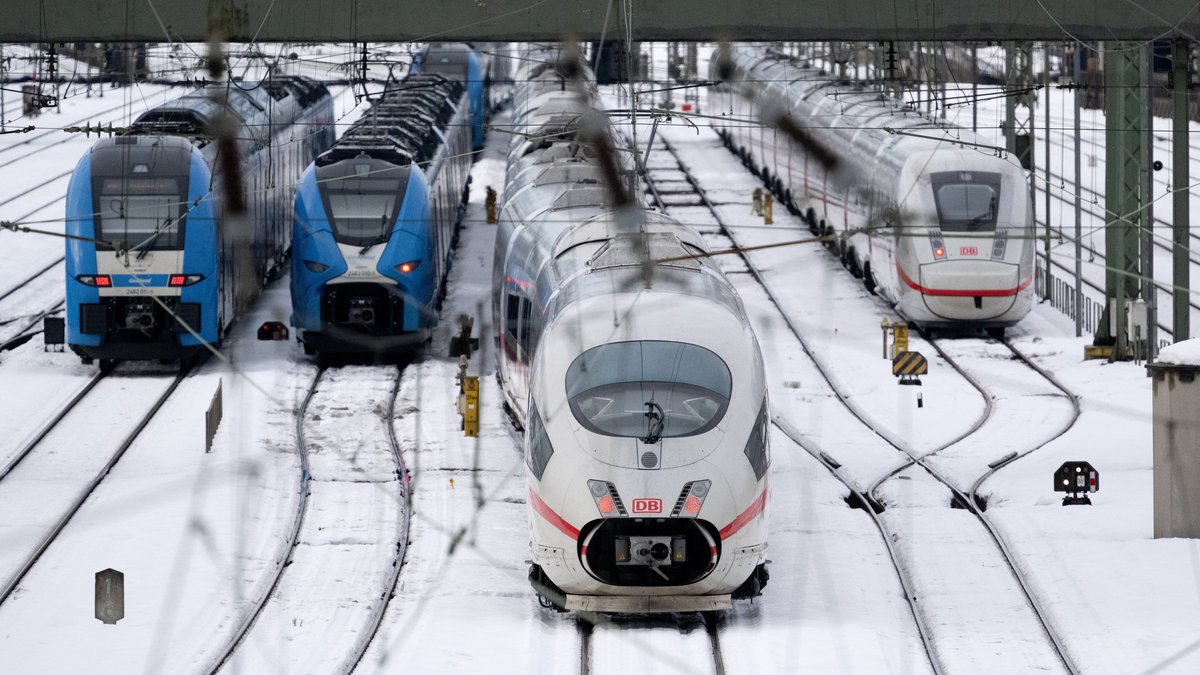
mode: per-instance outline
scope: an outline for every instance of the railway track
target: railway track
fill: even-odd
[[[981,393],[985,409],[960,435],[921,455],[901,438],[881,424],[830,373],[822,355],[810,347],[803,330],[794,323],[763,276],[746,253],[740,253],[740,262],[761,287],[800,346],[808,355],[827,385],[850,414],[905,458],[901,465],[876,478],[865,492],[855,491],[848,478],[839,471],[840,465],[832,454],[804,438],[784,421],[774,420],[775,426],[815,457],[840,481],[850,489],[853,496],[871,516],[882,536],[910,606],[931,667],[936,672],[944,672],[944,666],[934,645],[937,635],[926,614],[912,570],[887,540],[896,538],[900,533],[888,525],[887,519],[879,514],[883,501],[879,495],[880,488],[913,467],[919,467],[953,495],[953,500],[972,514],[985,531],[1006,570],[1016,584],[1044,637],[1049,651],[1066,672],[1078,673],[1054,628],[1003,538],[976,501],[978,487],[995,468],[965,489],[947,476],[931,460],[940,453],[970,438],[986,425],[994,413],[991,397],[978,381],[967,375],[967,380]],[[654,201],[663,209],[681,206],[703,206],[718,226],[721,238],[731,244],[731,248],[741,248],[735,233],[730,229],[701,186],[685,167],[672,146],[663,138],[663,149],[674,157],[675,167],[667,170],[685,175],[688,187],[699,199],[699,203],[684,204],[661,193],[651,175],[647,180]],[[1025,450],[1024,455],[1042,446],[1048,440]]]
[[[29,546],[9,545],[0,555],[0,603],[6,601],[45,552],[50,547],[184,379],[187,373],[180,372],[171,378],[155,378],[160,387],[145,386],[139,377],[127,375],[108,376],[98,375],[77,395],[6,464],[0,476],[0,509],[7,514],[24,514],[26,519],[18,524],[15,517],[5,524],[14,529],[45,532],[39,536],[28,536]],[[112,419],[112,410],[130,411],[145,410],[139,417],[129,417],[107,427],[95,422]],[[66,492],[55,489],[65,483],[70,484]],[[103,448],[111,448],[106,454],[99,451]],[[37,504],[37,509],[30,510],[30,504]]]
[[[403,368],[397,369],[386,392],[358,377],[360,369],[347,370],[343,380],[340,368],[318,370],[297,414],[296,431],[301,470],[298,499],[292,525],[266,590],[255,599],[225,648],[208,670],[213,672],[244,669],[249,660],[251,672],[269,666],[325,672],[350,673],[359,665],[381,624],[398,579],[406,549],[408,529],[404,464],[391,422]],[[382,441],[356,437],[355,431],[366,427],[364,415],[383,425]],[[304,659],[287,667],[276,661],[253,662],[258,657]],[[333,574],[339,582],[321,590],[313,580]],[[346,514],[337,512],[345,503],[364,510]],[[280,639],[292,645],[288,649],[278,650]],[[392,509],[382,515],[371,508]]]
[[[646,617],[630,617],[588,613],[576,613],[580,650],[579,672],[583,675],[652,671],[662,669],[677,670],[686,662],[688,671],[701,674],[726,675],[719,628],[721,620],[717,612],[705,612]],[[712,657],[706,669],[698,671],[699,663],[683,656],[694,654],[704,650]]]

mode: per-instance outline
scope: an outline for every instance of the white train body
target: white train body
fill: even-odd
[[[872,290],[887,298],[907,320],[930,327],[970,326],[1002,330],[1023,318],[1031,310],[1034,245],[1032,206],[1023,168],[979,143],[970,130],[942,126],[856,83],[834,82],[830,76],[787,57],[767,53],[763,48],[744,47],[733,50],[735,79],[710,89],[709,111],[727,118],[713,122],[721,137],[790,206],[805,217],[815,232],[835,237],[844,264]],[[794,122],[839,159],[838,167],[829,172],[786,133],[758,123],[763,106],[784,106]],[[746,86],[763,88],[752,100],[742,94]]]
[[[688,257],[704,249],[700,235],[666,216],[637,207],[614,211],[591,146],[576,143],[571,127],[593,107],[594,91],[587,85],[525,75],[515,91],[514,136],[497,236],[493,311],[498,333],[498,370],[508,405],[524,427],[533,567],[529,578],[540,595],[565,609],[624,612],[715,610],[729,607],[732,597],[757,594],[766,579],[768,432],[767,394],[761,353],[737,294],[713,262]],[[531,59],[552,61],[556,56],[542,52]]]

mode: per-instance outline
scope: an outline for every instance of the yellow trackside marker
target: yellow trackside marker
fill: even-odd
[[[463,381],[463,428],[465,436],[476,438],[479,434],[479,376],[464,376]]]

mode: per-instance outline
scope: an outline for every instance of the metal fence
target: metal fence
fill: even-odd
[[[1058,276],[1052,269],[1051,274],[1051,292],[1049,296],[1049,301],[1051,305],[1071,319],[1075,319],[1077,306],[1074,279],[1068,279]],[[1085,333],[1094,334],[1099,325],[1104,308],[1102,303],[1095,300],[1084,293],[1082,300],[1082,326]],[[1037,298],[1045,298],[1045,270],[1043,262],[1040,258],[1035,265],[1035,294]]]

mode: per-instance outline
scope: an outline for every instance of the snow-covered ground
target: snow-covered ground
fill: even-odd
[[[227,361],[212,359],[184,382],[0,610],[0,672],[200,672],[209,670],[292,552],[288,544],[301,482],[295,412],[317,369],[294,343],[256,342],[252,328],[290,312],[286,282],[276,282],[225,344]],[[483,223],[484,186],[501,187],[506,136],[494,133],[474,172],[475,182],[438,334],[428,354],[404,370],[393,425],[411,475],[411,524],[398,586],[358,671],[569,672],[579,669],[580,632],[574,619],[539,606],[527,583],[527,509],[519,437],[502,411],[494,374],[489,304],[494,227]],[[1081,396],[1082,416],[1068,432],[987,479],[980,493],[1075,661],[1086,673],[1200,672],[1200,542],[1151,539],[1150,382],[1136,365],[1086,362],[1070,321],[1041,304],[1012,334],[1012,342]],[[771,580],[763,596],[724,615],[719,632],[727,672],[928,672],[920,638],[879,535],[863,512],[847,507],[845,490],[820,463],[781,433],[772,433]],[[339,374],[362,385],[322,404],[313,438],[338,464],[315,464],[304,538],[234,672],[330,672],[377,595],[354,597],[341,589],[379,588],[390,557],[377,543],[395,536],[400,485],[373,429],[341,425],[379,425],[379,398],[390,393],[378,369],[345,369]],[[897,387],[880,352],[879,318],[892,314],[816,245],[810,243],[755,255],[788,317],[855,406],[917,454],[932,453],[969,430],[985,411],[984,396],[936,357],[922,387]],[[912,577],[941,662],[952,672],[1016,672],[1056,667],[1005,572],[986,556],[978,525],[920,470],[909,469],[885,485],[885,522]],[[803,433],[805,445],[836,458],[849,482],[863,490],[907,460],[849,414],[752,276],[731,273],[762,342],[774,412]],[[1007,451],[1034,449],[1065,423],[1062,398],[987,341],[948,342],[950,355],[987,385],[995,412],[983,431],[931,457],[931,463],[965,486]],[[21,554],[40,533],[21,526],[48,517],[67,491],[67,471],[35,476],[32,469],[101,447],[133,414],[134,404],[114,394],[86,413],[94,430],[51,441],[54,451],[0,481],[0,562]],[[0,467],[91,374],[73,354],[44,352],[38,338],[0,357]],[[592,672],[713,671],[704,626],[684,619],[599,625],[592,636]],[[0,218],[58,219],[65,181],[33,187],[70,167],[93,140],[56,133],[21,147],[21,134],[0,137],[0,158],[32,153],[0,170]],[[708,129],[660,127],[735,225],[751,225],[749,191],[756,183]],[[453,404],[456,363],[444,354],[457,314],[473,315],[483,348],[467,369],[481,378],[482,421],[479,439],[463,438]],[[60,240],[0,231],[0,293],[62,253]],[[143,86],[144,102],[133,88],[64,101],[63,124],[107,118],[118,124],[141,105],[172,93]],[[1062,461],[1085,459],[1102,471],[1104,487],[1090,507],[1062,507],[1049,478]],[[126,573],[126,619],[110,627],[93,619],[93,574],[109,566]],[[740,244],[803,238],[807,231],[780,209],[773,228],[742,228]],[[302,548],[371,549],[370,560],[315,570]],[[204,453],[203,413],[220,380],[226,414],[211,453]],[[687,207],[676,215],[703,231],[716,230],[706,211]],[[358,111],[347,93],[337,111],[347,122]],[[317,466],[337,478],[339,497],[332,495]],[[161,377],[144,376],[143,399]]]

